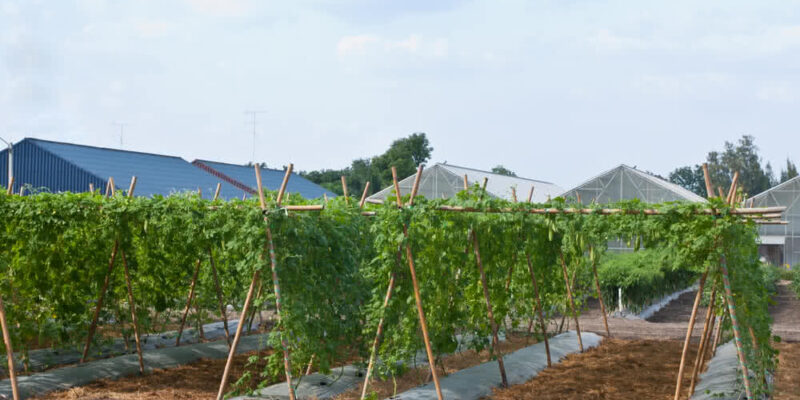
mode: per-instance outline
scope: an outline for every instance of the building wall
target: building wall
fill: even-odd
[[[93,183],[96,188],[103,189],[105,181],[48,152],[29,142],[20,142],[14,146],[13,166],[14,172],[14,192],[18,193],[22,186],[28,186],[25,191],[44,191],[57,192],[61,191],[84,192],[89,190],[89,184]],[[8,184],[8,148],[0,152],[0,184],[6,188]]]

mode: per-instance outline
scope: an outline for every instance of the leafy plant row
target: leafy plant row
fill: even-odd
[[[405,247],[411,248],[432,345],[437,358],[456,349],[458,336],[470,338],[470,348],[487,348],[491,331],[477,260],[480,255],[497,325],[509,319],[514,327],[530,325],[536,313],[531,275],[536,277],[546,318],[572,312],[566,300],[565,267],[577,302],[593,293],[593,267],[605,260],[608,241],[620,240],[664,255],[678,279],[651,281],[653,286],[678,286],[710,270],[706,291],[717,285],[717,315],[723,315],[720,264],[728,265],[737,312],[745,333],[742,337],[750,369],[761,376],[774,366],[767,309],[768,294],[760,279],[755,226],[727,213],[727,205],[712,199],[717,216],[695,213],[709,204],[623,202],[609,206],[627,211],[619,214],[532,214],[531,208],[568,208],[562,198],[545,204],[514,203],[484,196],[476,186],[449,200],[417,198],[413,206],[398,208],[391,197],[384,205],[371,206],[376,215],[364,217],[356,202],[336,198],[320,212],[288,213],[273,207],[264,215],[254,200],[208,201],[194,195],[145,198],[110,197],[88,194],[38,194],[24,197],[0,195],[0,292],[6,302],[14,346],[23,351],[35,345],[81,346],[106,272],[113,243],[117,240],[130,265],[138,316],[145,331],[156,330],[183,308],[196,261],[201,260],[198,307],[216,314],[219,309],[209,261],[213,258],[220,277],[224,300],[239,310],[254,270],[270,276],[264,225],[272,228],[282,295],[283,319],[270,336],[272,345],[280,349],[282,336],[289,342],[296,376],[313,357],[315,367],[326,372],[336,363],[357,355],[365,360],[379,320],[385,318],[385,328],[379,349],[379,373],[394,373],[423,346]],[[113,273],[110,292],[100,320],[107,324],[126,319],[126,288],[120,267]],[[281,352],[274,352],[261,376],[279,376],[283,367]],[[255,307],[270,307],[274,302],[271,283],[264,281]],[[397,282],[387,309],[382,306],[391,277]],[[467,207],[481,212],[447,212],[439,209],[443,205]],[[640,210],[656,208],[663,214],[649,217]],[[649,265],[631,272],[647,277]],[[289,197],[287,204],[307,203],[299,197]]]

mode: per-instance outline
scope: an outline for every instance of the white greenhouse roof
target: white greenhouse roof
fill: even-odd
[[[587,204],[593,201],[602,204],[625,200],[638,199],[645,202],[656,203],[672,201],[706,202],[704,198],[678,185],[637,169],[622,164],[560,194],[563,197],[577,198],[579,194],[582,203]]]
[[[469,186],[476,183],[480,185],[487,177],[487,192],[492,196],[512,200],[512,186],[516,189],[518,201],[526,201],[530,188],[534,186],[533,202],[541,203],[547,201],[547,197],[555,197],[563,191],[561,187],[552,183],[538,180],[494,174],[490,172],[447,164],[439,163],[423,169],[418,194],[428,198],[450,198],[463,189],[463,179],[466,174]],[[410,193],[415,177],[415,173],[399,182],[400,190],[403,195]],[[374,200],[385,200],[392,192],[394,187],[390,186],[368,197]]]

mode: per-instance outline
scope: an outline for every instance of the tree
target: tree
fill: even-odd
[[[797,166],[789,159],[787,157],[786,164],[786,169],[781,171],[780,183],[785,182],[793,178],[798,176]]]
[[[496,174],[515,177],[517,176],[514,172],[508,169],[501,165],[497,165],[491,169],[491,172]]]
[[[326,169],[316,171],[300,172],[302,176],[338,194],[343,194],[341,183],[341,176],[345,176],[348,184],[348,190],[350,194],[360,196],[367,182],[371,182],[368,194],[373,194],[392,183],[391,166],[397,167],[398,177],[403,178],[413,174],[419,165],[425,164],[429,160],[433,150],[425,134],[420,132],[412,134],[405,138],[395,140],[383,154],[369,158],[362,158],[354,160],[349,167],[340,170]]]
[[[669,174],[669,181],[677,184],[691,191],[700,196],[705,197],[707,195],[704,181],[704,177],[702,169],[699,165],[695,165],[694,167],[688,166],[678,168]]]
[[[738,184],[747,195],[756,194],[768,189],[776,183],[771,166],[768,162],[762,167],[762,160],[758,153],[758,147],[754,144],[754,136],[744,135],[736,144],[725,141],[723,152],[713,151],[709,152],[706,159],[709,169],[709,174],[715,190],[720,186],[725,192],[730,187],[734,173],[739,172]],[[702,196],[706,196],[704,177],[700,165],[681,167],[670,173],[670,181],[680,185]]]

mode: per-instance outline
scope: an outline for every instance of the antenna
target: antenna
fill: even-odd
[[[256,138],[257,115],[268,113],[266,110],[246,110],[244,113],[252,116],[252,131],[253,139],[252,156],[252,160],[255,164]]]
[[[124,122],[112,122],[112,125],[119,126],[119,130],[120,148],[123,148],[123,140],[124,128],[125,126],[129,126],[131,124]]]

